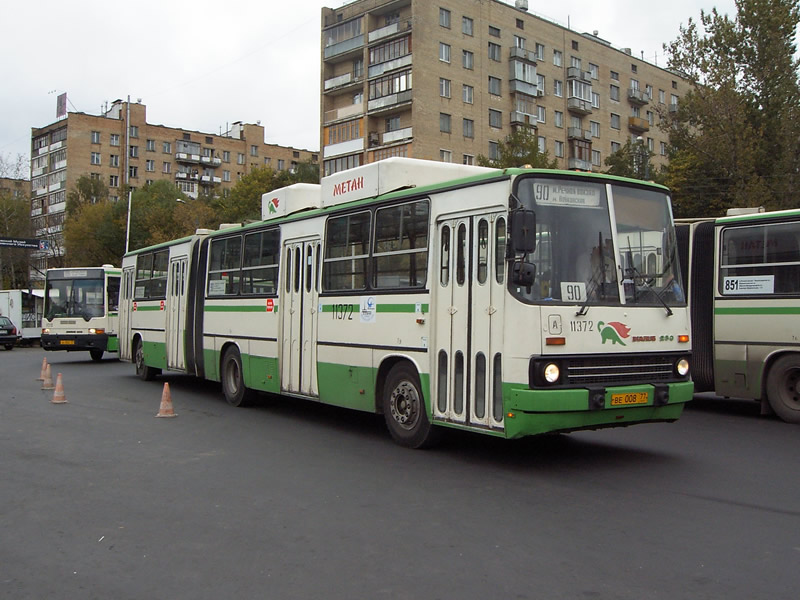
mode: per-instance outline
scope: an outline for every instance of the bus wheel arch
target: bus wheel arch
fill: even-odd
[[[400,445],[412,448],[425,448],[434,445],[438,440],[441,432],[439,427],[432,424],[430,420],[418,370],[412,361],[398,357],[384,362],[379,370],[376,384],[377,396],[381,403],[381,411],[392,438]]]
[[[132,355],[137,376],[144,381],[151,381],[161,372],[160,369],[151,367],[145,364],[144,360],[143,341],[141,335],[136,334],[132,341]]]
[[[800,424],[800,353],[783,353],[770,362],[766,377],[766,395],[769,405],[776,415],[787,423]]]
[[[219,370],[223,393],[228,403],[232,406],[241,407],[246,406],[251,403],[255,396],[255,391],[246,387],[243,369],[243,364],[239,347],[233,342],[223,345],[220,354],[220,363]]]

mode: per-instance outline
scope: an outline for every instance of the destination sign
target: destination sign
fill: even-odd
[[[538,182],[533,185],[534,199],[538,205],[567,206],[580,207],[599,207],[601,199],[601,187],[594,185],[585,185],[569,183],[542,183]]]

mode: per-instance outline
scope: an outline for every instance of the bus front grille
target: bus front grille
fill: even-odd
[[[566,366],[567,374],[567,385],[574,386],[608,386],[670,381],[675,381],[677,377],[673,370],[673,357],[663,355],[657,356],[652,355],[642,356],[618,354],[609,356],[595,357],[570,358]]]

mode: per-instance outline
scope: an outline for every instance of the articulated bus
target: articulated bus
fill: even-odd
[[[47,269],[45,280],[45,292],[41,334],[41,346],[49,351],[88,351],[93,361],[101,361],[104,352],[118,352],[118,305],[121,270],[110,265],[98,267],[79,267]]]
[[[507,438],[677,419],[694,392],[689,376],[689,319],[680,276],[668,190],[657,185],[596,174],[549,170],[515,169],[499,170],[394,157],[326,177],[320,185],[298,184],[263,195],[260,222],[216,231],[200,230],[190,237],[128,253],[123,260],[120,333],[120,357],[134,362],[139,377],[151,379],[165,369],[220,382],[227,402],[239,406],[261,391],[383,414],[392,437],[403,446],[420,447],[431,444],[445,425]],[[640,258],[652,250],[659,258],[657,264]]]
[[[698,391],[715,391],[719,396],[760,400],[763,414],[773,412],[786,422],[800,423],[800,209],[741,215],[679,223],[677,229],[686,287],[689,292],[694,348],[693,380]]]

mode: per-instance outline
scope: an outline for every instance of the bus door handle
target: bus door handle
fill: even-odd
[[[453,315],[459,310],[456,307],[452,306],[451,306],[447,309],[448,314]]]

